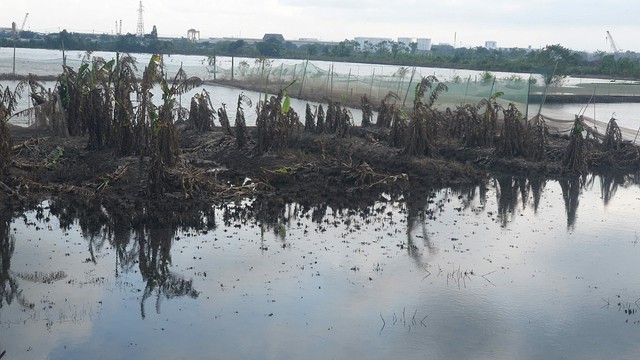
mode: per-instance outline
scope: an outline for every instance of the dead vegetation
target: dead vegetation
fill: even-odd
[[[445,84],[439,82],[435,76],[429,76],[423,78],[416,88],[415,98],[412,116],[408,126],[407,137],[405,144],[404,153],[415,156],[434,156],[437,151],[434,142],[437,135],[437,129],[442,120],[439,113],[432,107],[440,93],[448,90]],[[424,99],[425,93],[430,90],[431,91],[428,99]]]
[[[235,127],[235,131],[236,143],[240,149],[248,146],[249,136],[247,129],[243,106],[243,104],[248,107],[252,107],[252,102],[248,97],[243,94],[239,94],[238,99],[236,112]]]
[[[232,135],[232,131],[229,118],[226,109],[226,104],[223,103],[221,107],[217,110],[218,115],[222,130],[225,135]]]
[[[194,96],[191,100],[189,115],[188,121],[193,128],[202,133],[214,130],[215,111],[211,103],[210,94],[204,88],[201,93]]]
[[[0,182],[3,178],[3,176],[12,156],[13,148],[11,135],[7,126],[7,121],[14,111],[17,104],[18,97],[20,96],[21,88],[19,87],[12,91],[8,86],[3,88],[0,84]]]
[[[403,186],[415,177],[421,181],[442,183],[472,181],[485,174],[484,170],[530,172],[554,176],[587,171],[590,167],[623,165],[638,166],[640,155],[636,146],[624,142],[613,118],[603,139],[587,138],[581,120],[577,117],[568,141],[557,137],[552,139],[542,116],[528,122],[513,104],[503,107],[498,103],[500,92],[478,103],[440,111],[434,107],[437,97],[448,88],[433,76],[424,77],[415,89],[415,102],[409,112],[402,109],[397,94],[390,93],[381,101],[376,122],[372,124],[372,110],[367,97],[362,96],[363,126],[354,126],[351,111],[331,99],[314,108],[306,106],[304,124],[292,106],[285,88],[272,97],[267,95],[255,105],[257,120],[255,127],[247,127],[244,112],[254,104],[241,93],[237,100],[235,123],[231,124],[224,104],[215,112],[209,93],[205,90],[192,97],[188,111],[176,99],[201,84],[200,79],[188,77],[181,69],[170,81],[165,80],[160,56],[154,55],[139,80],[135,76],[136,61],[126,55],[107,62],[98,58],[84,64],[78,71],[65,66],[56,94],[47,93],[35,83],[30,83],[33,104],[46,109],[42,128],[48,129],[49,138],[32,141],[22,137],[14,148],[6,121],[15,109],[15,102],[21,91],[3,89],[0,107],[0,170],[10,177],[2,185],[4,194],[20,196],[36,193],[64,193],[90,197],[128,194],[141,198],[168,198],[179,199],[245,196],[262,192],[311,190],[318,195],[323,191],[335,194],[346,189],[353,193],[380,187]],[[152,100],[151,90],[160,87],[163,102],[157,106]],[[216,113],[221,126],[215,128]]]
[[[381,101],[378,112],[375,125],[379,128],[388,128],[392,125],[393,118],[397,110],[397,106],[396,103],[401,99],[398,95],[390,91]]]
[[[259,102],[256,109],[257,115],[257,149],[260,154],[273,150],[285,149],[294,135],[299,125],[290,123],[290,118],[296,118],[289,115],[290,109],[288,98],[285,91],[281,91],[277,96],[271,96],[267,101],[267,96],[265,93],[265,100]]]
[[[585,155],[585,141],[583,134],[585,131],[583,121],[581,117],[576,116],[573,126],[570,133],[570,142],[566,149],[562,162],[563,166],[568,169],[575,172],[583,172],[586,170],[587,166]]]
[[[372,125],[372,121],[373,113],[370,102],[366,94],[363,94],[361,100],[362,119],[361,124],[362,127],[368,127]]]
[[[606,150],[619,150],[621,146],[622,142],[622,136],[621,131],[619,127],[615,118],[611,118],[607,126],[602,144],[603,148]]]

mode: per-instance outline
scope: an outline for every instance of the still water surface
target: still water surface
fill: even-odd
[[[445,359],[635,359],[640,352],[640,249],[637,220],[640,190],[634,177],[589,177],[582,179],[539,181],[502,177],[468,189],[440,189],[425,197],[392,197],[384,194],[367,206],[352,209],[288,204],[269,207],[254,200],[217,206],[180,227],[141,225],[131,228],[115,220],[118,215],[100,207],[79,209],[54,200],[43,203],[41,209],[23,214],[1,214],[0,352],[5,349],[9,359],[302,359],[360,358]]]

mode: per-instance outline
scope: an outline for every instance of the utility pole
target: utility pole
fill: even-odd
[[[12,73],[15,77],[15,70],[16,52],[17,32],[17,24],[14,22],[12,22],[13,42],[13,68]]]

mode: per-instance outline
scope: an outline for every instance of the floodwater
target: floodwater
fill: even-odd
[[[62,50],[54,50],[18,48],[16,52],[16,73],[25,75],[31,73],[38,75],[58,75],[62,70],[63,54]],[[176,73],[181,65],[190,76],[197,76],[207,80],[212,79],[211,67],[206,56],[173,54],[164,56],[164,62],[169,77]],[[362,75],[374,73],[380,76],[391,75],[397,72],[401,66],[342,62],[312,61],[312,65],[327,72],[331,67],[335,72],[343,74]],[[422,76],[434,75],[443,80],[449,81],[456,76],[463,78],[480,76],[483,71],[422,67],[417,67],[417,73]],[[13,73],[13,48],[0,48],[0,73]],[[68,65],[76,69],[81,65],[86,52],[72,50],[64,53]],[[276,69],[281,65],[291,65],[305,63],[301,60],[281,59],[271,59],[271,68]],[[215,61],[218,67],[224,69],[230,69],[232,60],[230,57],[218,56]],[[132,54],[138,61],[140,72],[148,63],[152,54]],[[94,51],[90,56],[108,59],[115,58],[115,52]],[[234,59],[236,65],[245,60],[250,66],[254,66],[255,59],[238,57]],[[495,72],[497,77],[508,77],[511,73]],[[528,79],[529,74],[521,74]]]
[[[615,118],[619,126],[633,130],[637,130],[640,126],[640,103],[603,103],[599,104],[547,104],[544,107],[545,111],[552,112],[560,112],[573,115],[582,114],[593,119],[607,123],[611,118]]]
[[[236,118],[238,97],[241,93],[250,99],[252,106],[250,107],[243,105],[246,125],[251,126],[256,126],[257,114],[255,110],[257,103],[265,98],[263,93],[224,86],[206,84],[193,89],[176,98],[178,105],[188,110],[190,105],[191,98],[195,95],[207,91],[210,95],[211,103],[215,110],[220,109],[224,104],[228,114],[232,127]],[[298,114],[304,123],[306,105],[309,104],[313,111],[322,103],[291,98],[291,106]],[[10,123],[20,126],[28,126],[35,121],[32,114],[26,114],[10,118]],[[26,88],[18,101],[16,112],[27,109],[31,106],[30,99],[27,94]],[[362,109],[348,108],[352,116],[352,124],[360,126],[362,119]],[[158,105],[162,105],[162,93],[160,87],[155,87],[152,91],[154,104]],[[19,82],[13,81],[1,81],[0,84],[9,87],[12,91]],[[45,89],[55,89],[57,83],[49,81],[41,82]],[[214,121],[217,127],[220,125],[217,115]],[[137,100],[133,95],[134,106],[137,106]],[[327,103],[322,104],[326,111]],[[378,112],[373,112],[375,118]]]
[[[545,104],[541,110],[543,114],[566,120],[573,120],[575,114],[580,113],[606,123],[612,116],[616,117],[620,126],[636,131],[640,125],[640,103],[619,103],[614,104]],[[62,72],[63,52],[58,50],[28,49],[16,49],[16,73],[25,75],[30,73],[38,75],[58,75]],[[226,104],[229,117],[233,123],[235,117],[238,94],[243,93],[250,98],[254,106],[265,95],[258,92],[241,90],[222,86],[205,85],[190,91],[178,99],[183,107],[188,108],[191,97],[204,89],[210,93],[213,106],[217,109]],[[207,58],[203,56],[173,54],[164,57],[165,72],[171,77],[182,66],[189,76],[197,76],[203,79],[212,79],[211,68],[207,63]],[[355,75],[376,74],[380,76],[391,76],[399,70],[400,66],[353,63],[334,63],[314,60],[313,65],[325,71],[331,69],[337,73]],[[418,67],[416,76],[436,75],[441,81],[452,81],[457,77],[464,79],[475,79],[481,76],[482,72],[473,70]],[[568,89],[578,86],[588,87],[589,84],[599,84],[599,95],[610,95],[612,83],[607,79],[583,78],[575,78],[567,77],[563,84]],[[12,72],[13,48],[0,48],[0,74]],[[66,63],[73,68],[78,70],[86,55],[84,51],[66,51]],[[531,116],[539,111],[539,104],[526,104],[526,91],[522,90],[518,106],[521,111]],[[316,102],[292,99],[291,107],[303,118],[307,102],[313,107],[320,105]],[[139,76],[150,59],[151,54],[131,54],[137,59]],[[276,69],[282,65],[302,64],[301,60],[273,59],[272,68]],[[246,123],[250,126],[255,124],[256,115],[253,109],[245,108]],[[231,69],[231,58],[218,56],[217,61],[219,68]],[[359,125],[362,118],[361,109],[349,108],[352,114],[354,125]],[[115,53],[95,51],[90,56],[108,59],[115,59]],[[17,110],[24,110],[30,106],[28,96],[24,93]],[[13,124],[27,125],[30,120],[26,117],[12,119]],[[245,61],[253,67],[256,59],[243,58],[236,58],[236,64]],[[509,78],[513,73],[493,72],[498,79]],[[161,91],[156,87],[154,99],[159,105],[161,101]],[[625,91],[629,94],[637,96],[635,87],[627,86]],[[17,83],[3,80],[2,85],[13,89]],[[44,82],[45,88],[55,89],[55,82]],[[637,85],[637,82],[619,81],[615,84]],[[454,86],[465,88],[462,84],[449,84],[453,93]],[[515,74],[526,79],[530,74]],[[445,106],[456,106],[446,102]],[[490,96],[488,89],[486,96]]]
[[[117,213],[98,206],[79,208],[51,199],[40,208],[23,214],[3,214],[0,223],[0,350],[10,359],[337,359],[348,358],[387,359],[636,359],[640,351],[640,250],[637,221],[640,193],[637,176],[590,176],[558,181],[544,181],[505,177],[488,180],[483,185],[462,189],[437,189],[425,196],[404,197],[385,194],[356,209],[292,204],[268,205],[253,199],[214,207],[175,226],[141,223],[132,228],[124,226]]]

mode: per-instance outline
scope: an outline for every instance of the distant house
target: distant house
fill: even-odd
[[[397,41],[399,42],[397,43],[401,43],[407,46],[414,42],[412,38],[408,37],[399,37]]]
[[[265,41],[274,40],[272,41],[277,41],[284,44],[285,40],[282,34],[270,34],[268,33],[264,35],[262,40]]]
[[[419,38],[416,40],[417,44],[417,50],[420,51],[430,51],[432,47],[432,40],[429,38]]]
[[[356,37],[353,39],[361,45],[359,46],[363,46],[366,44],[365,43],[371,46],[375,46],[381,43],[386,42],[390,42],[394,41],[390,38],[369,37]]]
[[[0,38],[9,38],[13,37],[13,29],[11,28],[0,28]]]
[[[485,41],[485,48],[491,50],[496,50],[498,48],[497,43],[496,41]]]

